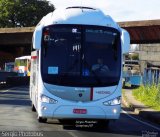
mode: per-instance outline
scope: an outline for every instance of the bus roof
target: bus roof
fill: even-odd
[[[61,9],[57,9],[53,12],[50,13],[43,17],[39,24],[38,25],[46,26],[56,24],[73,24],[90,25],[94,25],[110,27],[118,29],[119,28],[120,28],[118,24],[114,21],[113,20],[110,16],[104,14],[101,10],[93,8],[87,7],[78,6],[74,7],[69,7]]]
[[[19,59],[31,59],[31,56],[23,56],[15,58],[16,60]]]

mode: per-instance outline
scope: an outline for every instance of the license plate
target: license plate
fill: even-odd
[[[87,110],[85,109],[73,109],[73,113],[78,114],[86,114],[87,112]]]

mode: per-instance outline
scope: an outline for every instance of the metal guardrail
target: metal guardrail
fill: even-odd
[[[26,76],[17,76],[17,73],[13,72],[10,72],[0,71],[0,88],[10,87],[17,86],[25,85],[29,85],[30,77]]]
[[[5,83],[7,79],[7,77],[12,76],[16,76],[18,74],[14,72],[10,72],[0,71],[0,83]]]
[[[11,87],[15,86],[19,86],[23,85],[28,86],[30,81],[30,77],[28,76],[11,76],[13,77],[8,77],[6,81],[6,84],[9,86],[13,86]]]

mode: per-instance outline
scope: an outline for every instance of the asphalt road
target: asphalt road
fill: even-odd
[[[160,136],[160,125],[156,125],[142,119],[138,116],[124,108],[123,107],[120,119],[116,121],[111,121],[108,128],[107,127],[101,128],[94,128],[92,127],[92,123],[87,126],[84,127],[83,125],[79,124],[78,125],[79,121],[76,121],[75,124],[65,123],[61,123],[57,120],[49,119],[47,123],[39,123],[36,118],[37,118],[36,112],[32,112],[30,104],[31,104],[29,97],[29,92],[27,87],[15,87],[17,88],[13,88],[6,90],[0,90],[0,136],[8,137],[29,136],[41,136],[64,137],[108,137],[106,136],[113,137],[122,137],[135,136],[152,137],[156,137]]]

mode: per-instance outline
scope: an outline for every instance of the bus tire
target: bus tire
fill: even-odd
[[[59,122],[63,124],[71,124],[71,125],[75,123],[75,120],[73,119],[58,119]]]
[[[47,122],[47,118],[39,117],[38,115],[38,122],[41,123],[46,123]]]
[[[34,112],[36,112],[36,109],[33,103],[32,102],[31,110]]]
[[[131,88],[136,88],[136,85],[131,85]]]
[[[125,81],[122,82],[122,87],[125,88]]]
[[[109,120],[98,120],[97,127],[101,129],[105,129],[108,128],[109,124]]]

